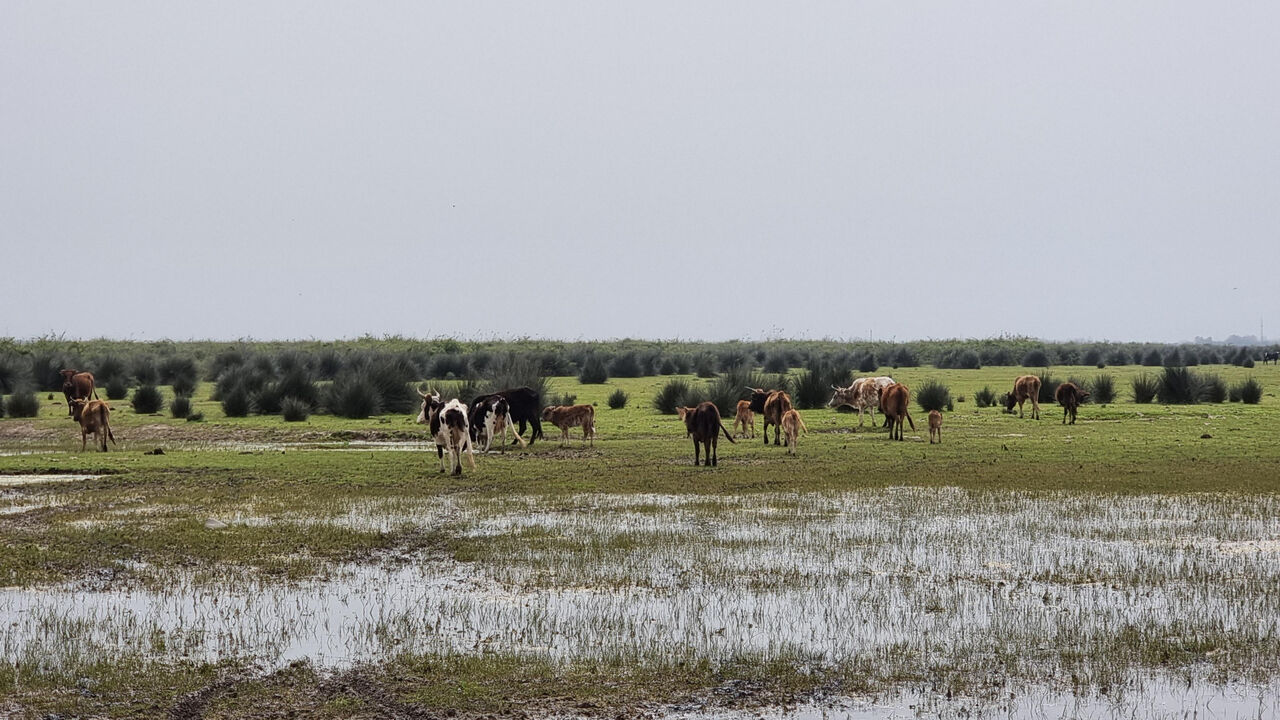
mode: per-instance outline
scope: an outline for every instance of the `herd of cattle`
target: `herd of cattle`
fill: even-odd
[[[561,430],[561,443],[568,442],[571,428],[582,427],[584,442],[595,443],[595,408],[591,405],[551,406],[540,409],[539,393],[526,386],[479,396],[467,404],[455,398],[444,402],[439,392],[418,392],[423,402],[416,422],[427,425],[441,463],[441,471],[461,475],[463,454],[475,469],[474,447],[486,453],[496,440],[499,450],[505,450],[509,434],[512,443],[524,447],[543,437],[541,422],[545,420]],[[891,439],[903,440],[903,422],[916,429],[909,411],[910,390],[888,376],[859,378],[847,387],[832,386],[834,393],[827,407],[850,406],[858,411],[860,428],[867,412],[874,427],[876,409],[880,410]],[[785,444],[789,454],[796,451],[799,435],[808,430],[786,391],[748,387],[750,399],[737,402],[733,430],[743,438],[755,438],[755,415],[761,415],[763,442],[768,445],[768,428],[774,427],[773,445]],[[107,439],[116,442],[109,425],[110,406],[98,398],[92,373],[63,370],[63,390],[71,417],[81,425],[83,450],[91,433],[102,452],[107,450]],[[695,465],[716,466],[718,441],[721,434],[732,443],[737,442],[722,422],[719,409],[713,402],[704,402],[695,407],[678,407],[678,414],[695,446]],[[1017,405],[1019,417],[1024,417],[1024,403],[1030,400],[1033,419],[1039,419],[1040,377],[1026,374],[1015,379],[1013,390],[1005,396],[1005,408],[1010,414]],[[1064,410],[1063,423],[1076,423],[1078,407],[1090,394],[1069,381],[1057,387],[1054,397]],[[930,443],[941,443],[941,412],[929,411]],[[527,425],[533,427],[527,444],[523,438]]]

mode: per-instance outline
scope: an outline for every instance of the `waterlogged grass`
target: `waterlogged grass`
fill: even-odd
[[[473,713],[582,712],[655,703],[763,698],[768,704],[808,693],[877,693],[919,682],[986,697],[1012,687],[1068,687],[1090,693],[1132,684],[1146,672],[1268,683],[1280,676],[1280,499],[1280,446],[1272,438],[1280,405],[1267,393],[1260,405],[1224,404],[1169,407],[1128,403],[1128,381],[1140,367],[1112,372],[1122,403],[1082,406],[1077,426],[1063,426],[1058,408],[1045,404],[1039,422],[962,402],[944,416],[944,445],[929,446],[923,416],[904,443],[828,409],[802,411],[808,428],[795,458],[759,440],[720,443],[720,467],[696,469],[680,421],[650,409],[648,401],[667,378],[623,379],[596,386],[558,378],[552,388],[598,405],[596,446],[541,441],[530,449],[486,454],[461,478],[444,477],[420,427],[404,415],[350,421],[321,415],[287,425],[278,417],[224,418],[202,384],[192,405],[209,419],[198,424],[118,407],[112,419],[120,451],[79,453],[79,433],[58,402],[44,400],[40,418],[0,420],[0,474],[73,474],[81,477],[0,485],[0,617],[8,626],[0,672],[0,713],[166,716],[186,697],[210,716],[251,717],[264,708],[305,708],[315,717],[375,717],[452,709]],[[968,399],[984,385],[1003,393],[1020,369],[888,371],[910,386],[935,378]],[[1214,366],[1229,383],[1256,376],[1269,394],[1280,372]],[[634,399],[625,409],[608,409],[607,397],[620,388]],[[1096,368],[1054,368],[1055,376],[1094,376]],[[149,680],[129,685],[122,667]]]

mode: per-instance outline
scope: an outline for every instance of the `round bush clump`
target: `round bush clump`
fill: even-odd
[[[36,417],[39,413],[40,404],[37,396],[32,392],[28,390],[16,392],[9,397],[7,403],[7,412],[9,416],[16,418]]]
[[[306,402],[297,398],[287,397],[282,401],[281,408],[281,413],[284,420],[288,422],[299,422],[307,420],[311,411],[310,405]]]
[[[249,393],[243,386],[237,385],[223,393],[221,403],[224,414],[228,417],[245,417],[249,414],[251,407],[251,399]]]
[[[123,376],[115,376],[106,385],[104,389],[107,399],[112,400],[122,400],[128,395],[129,385]]]
[[[163,394],[153,385],[140,385],[134,392],[131,400],[131,404],[135,412],[141,414],[149,414],[159,412],[164,406]]]
[[[612,409],[621,409],[625,407],[629,397],[626,392],[619,388],[612,392],[608,398],[607,404]]]
[[[171,386],[175,395],[181,397],[190,397],[194,392],[197,386],[197,382],[194,376],[180,375],[174,378]]]
[[[919,386],[915,393],[917,404],[926,412],[935,410],[940,411],[946,409],[950,411],[952,403],[949,387],[937,381],[929,380]]]
[[[188,418],[191,412],[191,400],[189,396],[182,395],[178,395],[171,402],[169,408],[172,417],[179,419]]]

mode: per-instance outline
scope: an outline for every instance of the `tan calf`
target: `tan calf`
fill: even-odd
[[[935,436],[938,444],[942,442],[941,437],[942,415],[938,410],[931,410],[928,415],[928,420],[930,436],[930,444],[934,444]]]
[[[108,450],[107,445],[108,437],[114,445],[116,442],[109,426],[110,407],[106,402],[99,400],[88,400],[81,398],[71,400],[72,417],[80,424],[82,431],[82,452],[86,447],[88,434],[94,434],[96,443],[104,453]]]
[[[583,439],[593,446],[595,433],[594,418],[594,407],[590,405],[576,405],[572,406],[550,406],[542,410],[542,419],[550,422],[562,431],[562,444],[569,442],[569,429],[579,426],[583,427]]]
[[[798,442],[798,435],[802,431],[807,433],[807,429],[798,411],[792,409],[787,411],[782,415],[781,424],[784,433],[789,454],[794,454],[796,450]]]
[[[751,403],[747,400],[741,400],[737,402],[734,426],[734,432],[737,433],[739,425],[743,428],[740,437],[751,438],[755,438],[754,414],[751,409]]]

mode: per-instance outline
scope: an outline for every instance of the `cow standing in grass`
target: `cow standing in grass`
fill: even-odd
[[[526,446],[524,439],[515,431],[508,401],[500,395],[487,401],[472,405],[470,413],[470,419],[472,440],[478,445],[483,452],[488,452],[492,443],[496,441],[500,450],[505,451],[506,434],[511,433],[522,447]]]
[[[928,420],[930,436],[930,444],[934,444],[936,438],[938,445],[942,442],[941,437],[942,415],[940,411],[936,410],[930,410],[928,416]]]
[[[518,387],[499,391],[485,395],[478,396],[471,401],[472,408],[489,401],[499,396],[507,400],[509,407],[509,413],[513,421],[519,425],[518,435],[522,436],[528,424],[532,426],[532,433],[527,444],[531,445],[538,439],[544,437],[541,425],[540,406],[541,401],[538,392],[528,387]]]
[[[102,452],[108,452],[107,442],[109,438],[112,444],[117,444],[109,426],[110,406],[105,402],[97,399],[89,400],[78,398],[71,401],[72,418],[80,424],[82,432],[82,453],[86,448],[88,434],[94,434],[96,443]]]
[[[1015,403],[1018,407],[1020,417],[1024,417],[1023,406],[1025,401],[1030,400],[1033,408],[1033,419],[1040,420],[1040,411],[1038,403],[1038,398],[1041,386],[1041,381],[1039,377],[1034,375],[1025,375],[1017,378],[1012,392],[1005,396],[1005,410],[1011,414]]]
[[[762,414],[763,420],[762,434],[764,443],[768,445],[768,429],[770,425],[774,425],[774,445],[781,445],[780,437],[781,433],[781,420],[783,415],[792,408],[791,398],[786,392],[779,390],[769,390],[748,387],[752,394],[750,402],[750,409],[754,412]]]
[[[467,453],[471,469],[476,469],[469,426],[467,406],[455,399],[443,403],[438,393],[425,394],[418,391],[423,400],[417,422],[427,424],[436,445],[438,457],[441,461],[441,472],[449,471],[454,475],[462,475],[462,452]]]
[[[542,419],[551,423],[561,430],[561,445],[569,442],[569,430],[580,425],[583,429],[583,439],[585,443],[588,439],[593,447],[596,432],[594,422],[595,414],[593,406],[584,404],[571,406],[550,406],[542,410]]]
[[[73,369],[64,369],[59,372],[64,379],[62,390],[68,406],[69,416],[75,417],[72,408],[72,402],[78,399],[87,401],[91,399],[98,399],[95,386],[95,378],[91,372],[78,372]]]
[[[704,402],[695,407],[677,407],[677,413],[686,426],[686,435],[692,437],[695,449],[695,466],[699,465],[699,455],[701,447],[705,447],[706,466],[716,466],[718,462],[718,437],[722,431],[728,441],[736,444],[729,432],[723,426],[717,406],[710,402]]]
[[[836,408],[842,406],[850,406],[856,408],[859,414],[859,428],[863,425],[863,411],[869,411],[873,428],[875,423],[874,416],[875,411],[879,404],[879,394],[881,388],[894,384],[895,380],[886,376],[874,377],[860,378],[853,381],[849,387],[843,388],[833,385],[834,394],[828,403],[828,407]]]
[[[1068,424],[1068,414],[1070,417],[1070,424],[1076,424],[1078,406],[1091,395],[1072,382],[1065,382],[1058,386],[1055,392],[1055,398],[1064,409],[1063,424]]]
[[[742,429],[740,437],[747,438],[755,438],[755,433],[754,414],[752,410],[750,401],[746,400],[741,400],[737,402],[735,415],[734,430],[736,435],[740,424]],[[748,428],[750,433],[748,436]]]
[[[783,414],[782,421],[782,426],[789,454],[795,454],[798,444],[798,436],[802,431],[807,433],[807,428],[797,410],[792,409]]]
[[[904,418],[910,425],[911,429],[915,430],[914,423],[909,414],[909,407],[910,395],[908,387],[900,383],[895,383],[881,389],[879,402],[880,408],[886,419],[886,423],[890,429],[890,439],[904,440],[903,425]]]

